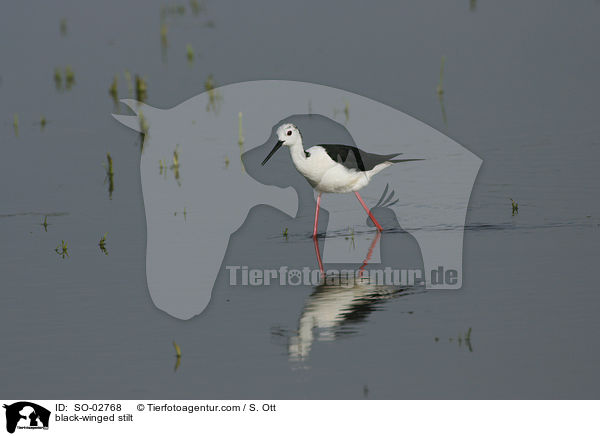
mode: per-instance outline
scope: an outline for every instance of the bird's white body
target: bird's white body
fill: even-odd
[[[354,169],[349,169],[340,163],[333,161],[322,146],[314,146],[305,151],[303,145],[301,136],[298,134],[294,141],[289,145],[291,157],[295,167],[306,179],[317,192],[324,193],[345,193],[357,191],[368,185],[372,177],[379,172],[393,164],[389,162],[385,162],[377,165],[369,171],[362,171]]]

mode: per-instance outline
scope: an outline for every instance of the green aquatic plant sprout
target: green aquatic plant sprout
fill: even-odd
[[[47,216],[45,216],[44,219],[44,221],[40,224],[44,227],[44,231],[47,232],[48,225],[47,220]]]
[[[71,66],[67,65],[65,69],[65,83],[66,89],[70,89],[75,83],[75,75],[73,70]]]
[[[460,332],[457,336],[456,341],[459,347],[462,347],[463,343],[464,343],[467,348],[468,348],[469,352],[473,352],[473,346],[472,348],[471,338],[472,328],[470,327],[464,335]],[[448,340],[449,344],[454,342],[454,338],[449,336]],[[441,339],[438,337],[434,337],[434,341],[437,343]]]
[[[66,18],[62,18],[60,21],[59,26],[59,28],[61,36],[66,36],[67,34],[68,29],[67,26],[67,22]]]
[[[511,198],[512,208],[512,214],[513,216],[519,213],[519,207],[518,202],[517,202]]]
[[[138,75],[135,76],[136,88],[136,98],[138,102],[145,103],[147,99],[147,84],[144,78]]]
[[[238,144],[240,147],[243,146],[244,142],[244,140],[242,128],[242,112],[239,112],[238,117]]]
[[[201,11],[203,8],[203,7],[198,0],[190,0],[190,9],[191,9],[193,14],[196,15],[198,15]]]
[[[346,123],[348,123],[350,114],[349,113],[349,104],[346,100],[344,109],[345,119]]]
[[[146,118],[141,110],[140,110],[138,116],[139,114],[139,118],[141,133],[144,136],[148,134],[149,129],[149,125]],[[142,149],[143,147],[143,140],[142,142]]]
[[[19,130],[19,118],[18,114],[15,113],[13,116],[13,126],[15,133],[16,136],[18,136]]]
[[[179,367],[181,362],[181,350],[178,344],[173,340],[173,345],[175,349],[176,355],[176,363],[174,369],[176,372]]]
[[[346,236],[345,239],[350,241],[349,247],[349,251],[352,250],[354,250],[356,248],[355,243],[354,233],[354,229],[349,226],[348,228],[349,234],[349,236]]]
[[[109,88],[109,94],[112,98],[115,105],[116,107],[118,104],[118,75],[115,75],[111,84]]]
[[[471,353],[473,351],[471,341],[471,337],[472,329],[470,326],[469,328],[465,335],[465,343]]]
[[[40,125],[42,129],[44,129],[47,123],[47,121],[45,116],[42,116],[40,120]]]
[[[245,170],[245,169],[242,157],[243,155],[243,145],[245,140],[243,135],[242,124],[242,112],[238,112],[238,136],[239,154],[242,172],[246,171]]]
[[[218,103],[223,99],[219,92],[215,89],[215,85],[214,80],[212,74],[210,74],[204,84],[205,90],[209,95],[209,101],[206,108],[207,111],[213,110],[216,113],[218,109]]]
[[[447,117],[444,103],[444,99],[443,78],[444,74],[445,56],[442,56],[441,61],[439,82],[436,90],[441,110],[443,122],[447,128]]]
[[[101,238],[98,244],[99,247],[102,252],[106,255],[108,255],[108,252],[106,248],[106,237],[107,239],[108,232],[106,232]]]
[[[69,257],[67,242],[63,240],[62,240],[55,249],[55,252],[64,259],[65,257]]]
[[[168,38],[167,40],[168,34],[168,26],[164,23],[162,23],[161,26],[160,30],[161,42],[164,48],[165,47],[167,46]]]
[[[105,183],[107,179],[109,183],[109,199],[112,199],[112,194],[114,190],[114,176],[113,161],[111,156],[108,152],[106,156],[107,158],[107,165],[105,166],[106,172],[106,174]]]
[[[283,236],[287,241],[288,237],[288,228],[285,228],[283,232]]]
[[[186,53],[187,59],[190,64],[194,61],[194,59],[195,53],[194,55],[194,50],[191,44],[188,43],[186,46]]]
[[[174,151],[173,152],[173,164],[172,164],[170,169],[174,172],[174,176],[176,180],[178,185],[181,186],[179,168],[180,170],[179,153],[179,149],[178,151],[179,144],[177,144]]]
[[[333,117],[335,118],[341,113],[343,113],[345,117],[345,123],[348,123],[350,114],[349,111],[350,111],[349,104],[346,100],[345,103],[343,110],[338,109],[340,108],[334,107],[333,110]],[[312,110],[311,103],[309,100],[309,115],[312,114]]]
[[[175,349],[177,358],[178,357],[181,357],[181,350],[178,344],[174,341],[173,340],[173,345]]]
[[[54,74],[53,79],[54,77],[55,86],[57,90],[61,90],[62,88],[62,81],[63,79],[61,70],[59,68],[55,68],[54,70]]]

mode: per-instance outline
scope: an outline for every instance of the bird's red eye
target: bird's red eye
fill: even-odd
[[[288,131],[287,132],[287,136],[291,136],[292,135],[292,131],[290,130]]]

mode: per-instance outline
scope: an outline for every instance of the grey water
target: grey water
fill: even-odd
[[[600,153],[598,58],[600,3],[593,0],[570,3],[536,1],[388,3],[374,7],[353,1],[341,4],[267,1],[237,4],[207,1],[197,16],[185,1],[185,13],[161,13],[161,2],[34,3],[22,2],[5,5],[0,16],[0,249],[0,398],[273,398],[280,399],[541,398],[597,398],[600,387],[598,337],[600,326],[597,264],[600,259],[600,187],[597,169]],[[146,225],[140,179],[140,136],[117,123],[109,114],[128,110],[114,105],[107,89],[117,74],[119,97],[130,97],[124,71],[146,77],[149,105],[168,109],[205,90],[205,82],[211,73],[217,85],[260,79],[302,80],[340,88],[368,97],[403,111],[449,136],[483,159],[471,198],[464,240],[464,280],[462,290],[386,289],[357,287],[346,289],[305,286],[228,286],[228,271],[221,269],[207,310],[188,321],[177,320],[153,306],[145,281]],[[311,224],[258,205],[228,241],[228,263],[268,268],[286,258],[290,266],[316,265],[313,241],[303,236]],[[382,259],[400,252],[417,268],[416,242],[397,227],[380,236]],[[69,64],[74,72],[74,84],[57,89],[53,78],[55,67],[63,71]],[[104,165],[108,151],[114,160],[114,191],[110,197]],[[288,230],[288,237],[266,237],[265,216],[269,226]],[[442,56],[446,56],[441,100],[436,93]],[[173,339],[181,346],[182,358],[176,372]],[[64,239],[70,256],[62,258],[54,250]],[[343,123],[343,108],[332,108],[331,120]],[[161,19],[168,27],[166,46],[161,40]],[[194,46],[194,61],[186,58],[186,44]],[[97,245],[107,231],[106,254]],[[512,214],[511,199],[518,201],[519,214]],[[310,207],[313,200],[308,194],[299,200]],[[61,18],[67,20],[66,34],[60,31]],[[18,134],[13,125],[14,113],[19,117]]]

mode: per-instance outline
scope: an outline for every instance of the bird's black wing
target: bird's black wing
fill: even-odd
[[[396,162],[414,160],[420,160],[418,159],[394,160],[392,159],[402,153],[398,153],[387,155],[380,155],[366,152],[354,146],[335,144],[320,144],[317,146],[324,148],[331,159],[349,169],[353,169],[361,171],[370,171],[377,165],[388,161],[392,162]]]

